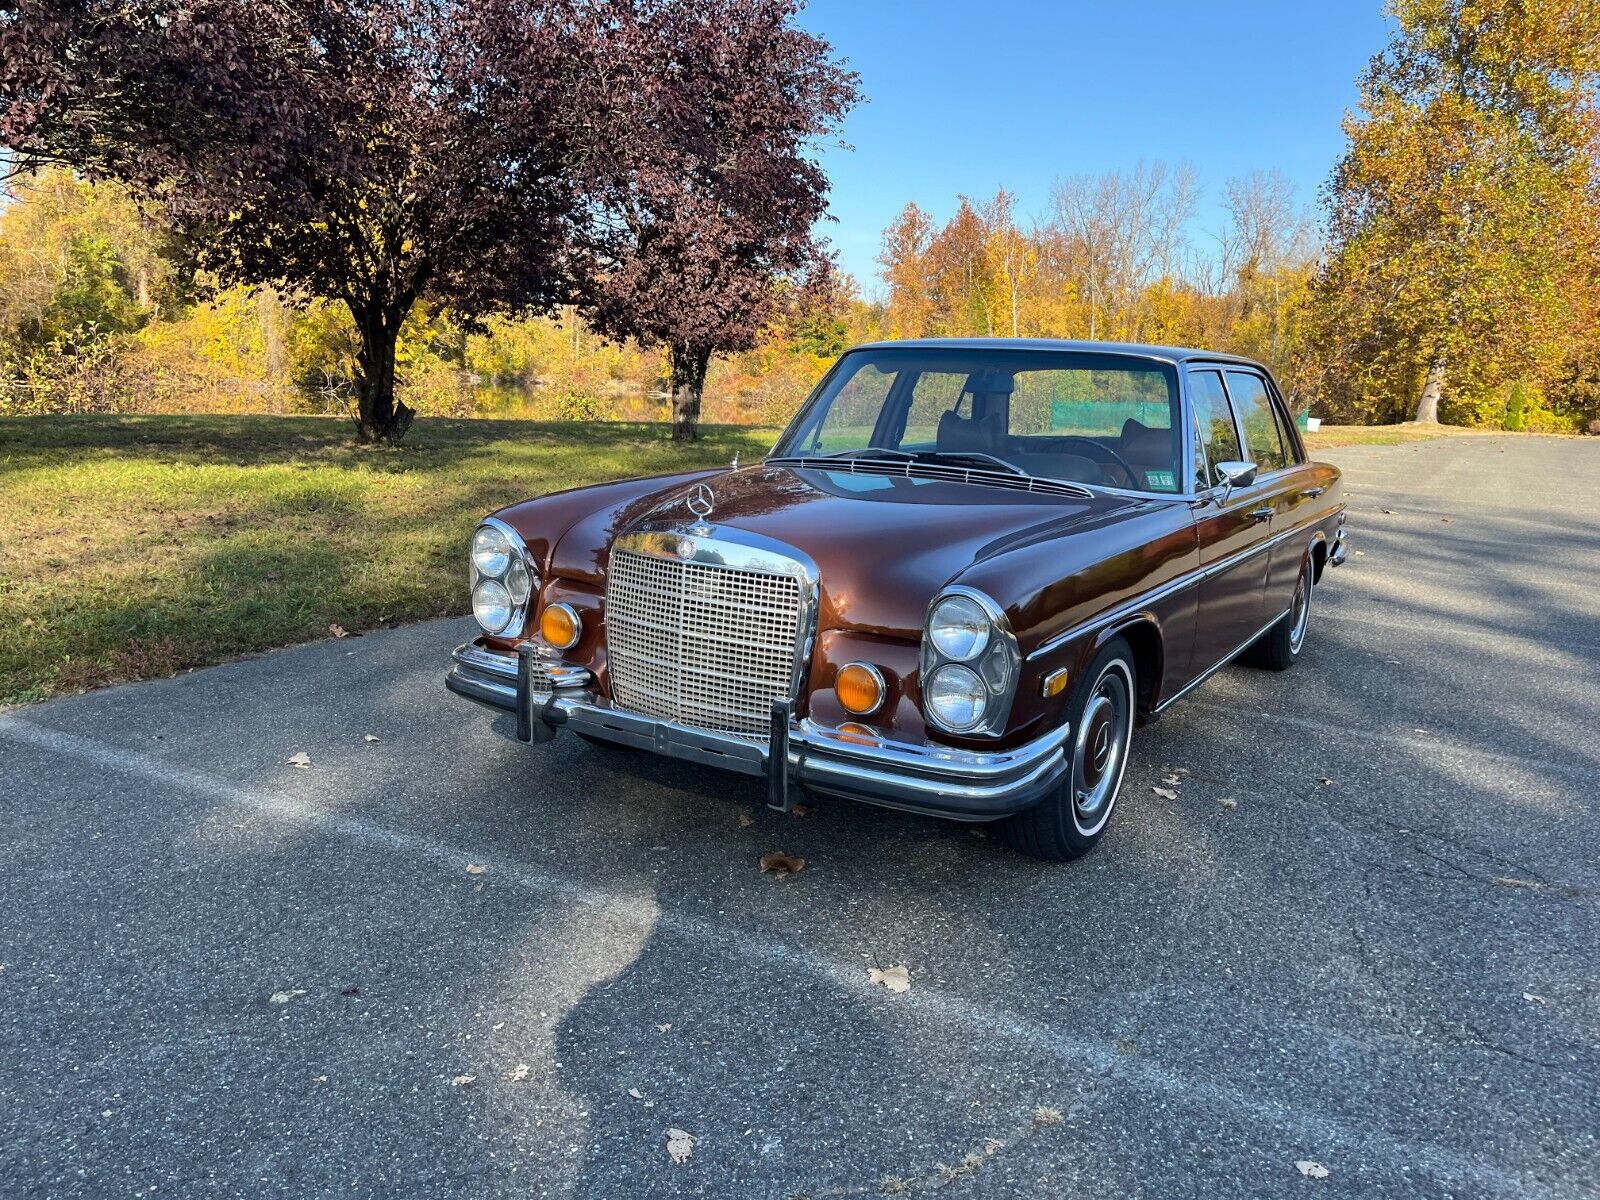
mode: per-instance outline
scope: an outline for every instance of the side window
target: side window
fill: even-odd
[[[841,389],[828,409],[821,424],[812,434],[809,449],[811,453],[836,453],[847,450],[866,448],[870,443],[877,419],[896,376],[891,372],[884,372],[869,364],[857,371]]]
[[[1216,464],[1225,461],[1240,461],[1243,457],[1236,432],[1232,413],[1220,374],[1215,371],[1194,371],[1189,374],[1189,388],[1196,420],[1198,437],[1205,461],[1196,464],[1197,476],[1197,491],[1221,484],[1222,478],[1216,471]]]
[[[1247,456],[1256,463],[1262,474],[1283,468],[1288,462],[1277,416],[1264,380],[1256,374],[1236,371],[1227,371],[1228,390],[1238,411],[1245,438]]]
[[[1272,406],[1281,444],[1283,448],[1286,465],[1295,465],[1304,461],[1303,456],[1300,451],[1280,395],[1274,402]]]

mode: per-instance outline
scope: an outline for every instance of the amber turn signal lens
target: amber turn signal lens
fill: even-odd
[[[1041,695],[1045,698],[1055,697],[1065,691],[1069,677],[1067,669],[1058,669],[1050,672],[1043,679],[1041,685]]]
[[[569,649],[578,641],[581,634],[581,620],[575,610],[565,602],[546,606],[541,617],[540,626],[541,635],[547,643],[558,649]]]
[[[876,668],[864,663],[850,663],[840,669],[835,679],[835,690],[842,707],[855,715],[867,715],[877,710],[884,700],[885,686],[881,675]]]

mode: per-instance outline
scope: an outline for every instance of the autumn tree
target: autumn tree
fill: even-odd
[[[1196,179],[1189,165],[1140,164],[1132,170],[1066,178],[1053,185],[1052,235],[1058,243],[1057,257],[1086,306],[1088,338],[1134,337],[1142,319],[1142,298],[1146,287],[1176,275],[1184,242],[1184,228],[1193,215],[1197,197]]]
[[[890,336],[896,338],[920,338],[928,333],[932,322],[933,286],[926,257],[934,229],[932,218],[914,203],[908,203],[903,211],[885,230],[878,259],[888,291],[888,320]]]
[[[675,441],[696,439],[706,375],[713,354],[749,348],[773,314],[784,287],[815,287],[831,271],[831,260],[812,230],[825,213],[827,180],[814,154],[817,141],[833,132],[857,99],[857,78],[833,59],[828,43],[796,26],[797,0],[607,0],[606,44],[598,58],[588,108],[597,126],[586,174],[591,222],[580,245],[583,309],[597,330],[668,350]]]
[[[261,0],[11,0],[0,5],[0,138],[23,170],[54,162],[122,182],[147,201],[159,203],[188,242],[198,265],[224,284],[270,285],[347,305],[359,337],[355,379],[362,439],[399,439],[414,415],[394,398],[396,341],[403,323],[420,296],[445,301],[466,320],[496,308],[544,308],[566,293],[560,265],[579,206],[575,164],[582,152],[577,76],[592,61],[596,28],[579,0],[378,0],[365,4],[282,4]]]
[[[996,313],[1001,285],[989,253],[989,228],[969,198],[961,196],[954,216],[931,240],[927,257],[933,280],[935,297],[935,328],[947,335],[995,336],[996,332]]]
[[[1600,72],[1600,7],[1591,0],[1392,0],[1396,30],[1388,47],[1374,58],[1362,81],[1360,109],[1345,121],[1350,144],[1327,189],[1331,248],[1311,312],[1314,353],[1326,370],[1329,402],[1354,414],[1435,422],[1444,403],[1462,415],[1473,397],[1502,382],[1541,376],[1564,357],[1563,340],[1582,323],[1576,306],[1595,282],[1596,126],[1594,87]]]

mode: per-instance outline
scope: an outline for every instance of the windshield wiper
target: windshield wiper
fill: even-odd
[[[974,451],[936,450],[924,452],[917,457],[924,459],[961,460],[995,466],[1010,473],[1026,477],[1030,474],[1019,466],[1004,459],[984,452]]]
[[[859,458],[887,456],[898,459],[915,460],[918,456],[909,452],[889,447],[866,447],[857,449],[836,452],[822,456],[829,458]]]

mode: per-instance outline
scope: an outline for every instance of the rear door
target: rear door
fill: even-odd
[[[1227,461],[1248,461],[1233,407],[1225,390],[1221,368],[1192,368],[1188,374],[1189,395],[1197,428],[1196,491],[1210,494],[1195,507],[1195,519],[1201,568],[1212,572],[1201,579],[1192,675],[1198,675],[1235,650],[1265,623],[1265,596],[1269,555],[1262,548],[1269,536],[1272,512],[1270,486],[1259,482],[1226,494],[1216,464]]]
[[[1228,368],[1225,382],[1241,425],[1246,459],[1258,463],[1257,488],[1265,505],[1271,508],[1270,530],[1272,535],[1287,534],[1310,516],[1308,482],[1298,439],[1291,429],[1287,415],[1264,376],[1253,370]],[[1306,547],[1303,538],[1278,539],[1267,557],[1263,623],[1288,610]]]

